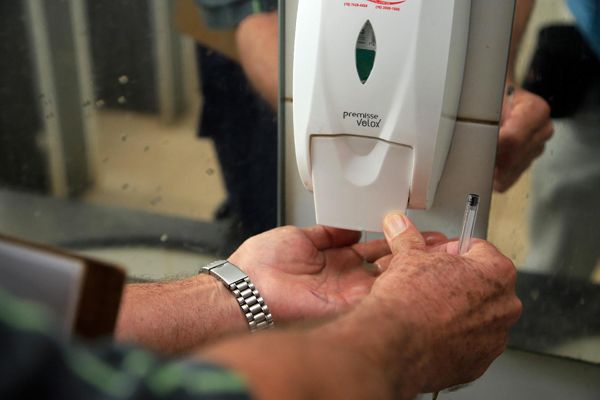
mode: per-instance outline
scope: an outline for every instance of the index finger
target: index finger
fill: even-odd
[[[385,239],[379,239],[366,242],[358,243],[352,246],[353,250],[364,260],[368,262],[372,262],[385,256],[392,253],[387,242]]]
[[[335,248],[347,246],[357,243],[360,239],[361,233],[356,231],[330,227],[319,225],[302,229],[306,236],[318,250],[324,250],[330,248]]]

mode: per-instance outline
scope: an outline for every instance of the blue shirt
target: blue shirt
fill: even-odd
[[[581,31],[588,41],[591,46],[600,58],[600,0],[567,0],[568,5],[576,19],[578,25]]]

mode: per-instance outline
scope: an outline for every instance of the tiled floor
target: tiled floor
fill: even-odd
[[[225,197],[218,161],[214,152],[212,143],[209,139],[197,137],[195,133],[197,122],[195,113],[191,112],[171,125],[163,125],[157,116],[117,111],[101,111],[98,116],[97,143],[97,163],[95,184],[83,199],[90,202],[120,206],[196,219],[210,220],[215,209]]]
[[[82,199],[87,202],[147,211],[153,213],[203,220],[212,220],[214,211],[225,197],[219,165],[210,139],[196,137],[197,115],[192,111],[171,125],[162,124],[157,116],[128,112],[104,110],[98,113],[96,168],[95,183],[92,188]],[[199,267],[213,260],[215,256],[165,249],[139,248],[135,246],[82,251],[83,253],[115,263],[125,268],[128,274],[137,278],[159,279],[197,273]]]

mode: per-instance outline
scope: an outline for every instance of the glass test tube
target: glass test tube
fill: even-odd
[[[459,241],[459,254],[463,254],[469,249],[470,243],[472,238],[476,220],[479,203],[479,195],[475,194],[469,194],[467,197],[464,217],[462,229]]]

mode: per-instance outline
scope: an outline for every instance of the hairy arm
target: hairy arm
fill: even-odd
[[[353,399],[413,399],[422,384],[420,370],[423,364],[419,362],[421,347],[415,336],[408,333],[411,329],[399,330],[397,325],[381,323],[377,325],[377,329],[368,329],[377,317],[369,307],[347,314],[340,318],[317,328],[304,331],[276,331],[221,343],[202,352],[200,356],[231,368],[245,377],[255,399],[330,399],[334,398]],[[403,352],[399,353],[385,345],[389,345],[390,340],[380,341],[377,335],[393,336],[397,342],[403,344]],[[386,361],[393,357],[394,361]]]
[[[375,319],[383,321],[386,317],[374,315],[373,307],[367,305],[330,322],[310,329],[280,330],[231,338],[210,345],[199,354],[202,359],[216,362],[238,372],[246,378],[255,397],[261,399],[313,399],[350,398],[409,399],[416,395],[421,384],[417,377],[418,363],[410,363],[420,351],[419,343],[410,333],[413,329],[398,329],[398,324],[379,324],[377,330],[360,329],[356,327],[367,327]],[[246,324],[233,297],[221,283],[210,277],[202,275],[185,280],[161,283],[127,285],[117,326],[117,339],[134,342],[164,353],[178,354],[207,343],[210,339],[247,330]],[[402,358],[394,351],[383,345],[377,337],[385,331],[387,336],[402,342],[405,347]],[[395,373],[401,364],[401,372]],[[387,362],[393,356],[393,361]]]
[[[250,15],[241,22],[236,32],[236,37],[241,65],[252,84],[259,93],[276,110],[278,103],[278,24],[277,11],[272,12]]]
[[[364,243],[357,243],[360,235],[356,232],[317,226],[310,228],[281,227],[256,236],[248,240],[230,257],[230,261],[247,273],[266,301],[277,324],[307,319],[320,319],[346,311],[367,295],[374,280],[373,273],[364,268],[364,259],[373,262],[389,253],[389,247],[384,241],[376,240]],[[128,285],[123,298],[117,329],[117,338],[142,344],[162,352],[177,353],[188,350],[230,333],[244,332],[248,330],[247,323],[233,295],[214,277],[202,275],[183,280],[161,283]]]
[[[175,354],[185,352],[231,333],[248,331],[247,324],[235,299],[221,283],[214,278],[206,275],[200,275],[188,279],[163,283],[139,284],[127,285],[125,290],[117,323],[116,340],[136,343],[162,353]]]

